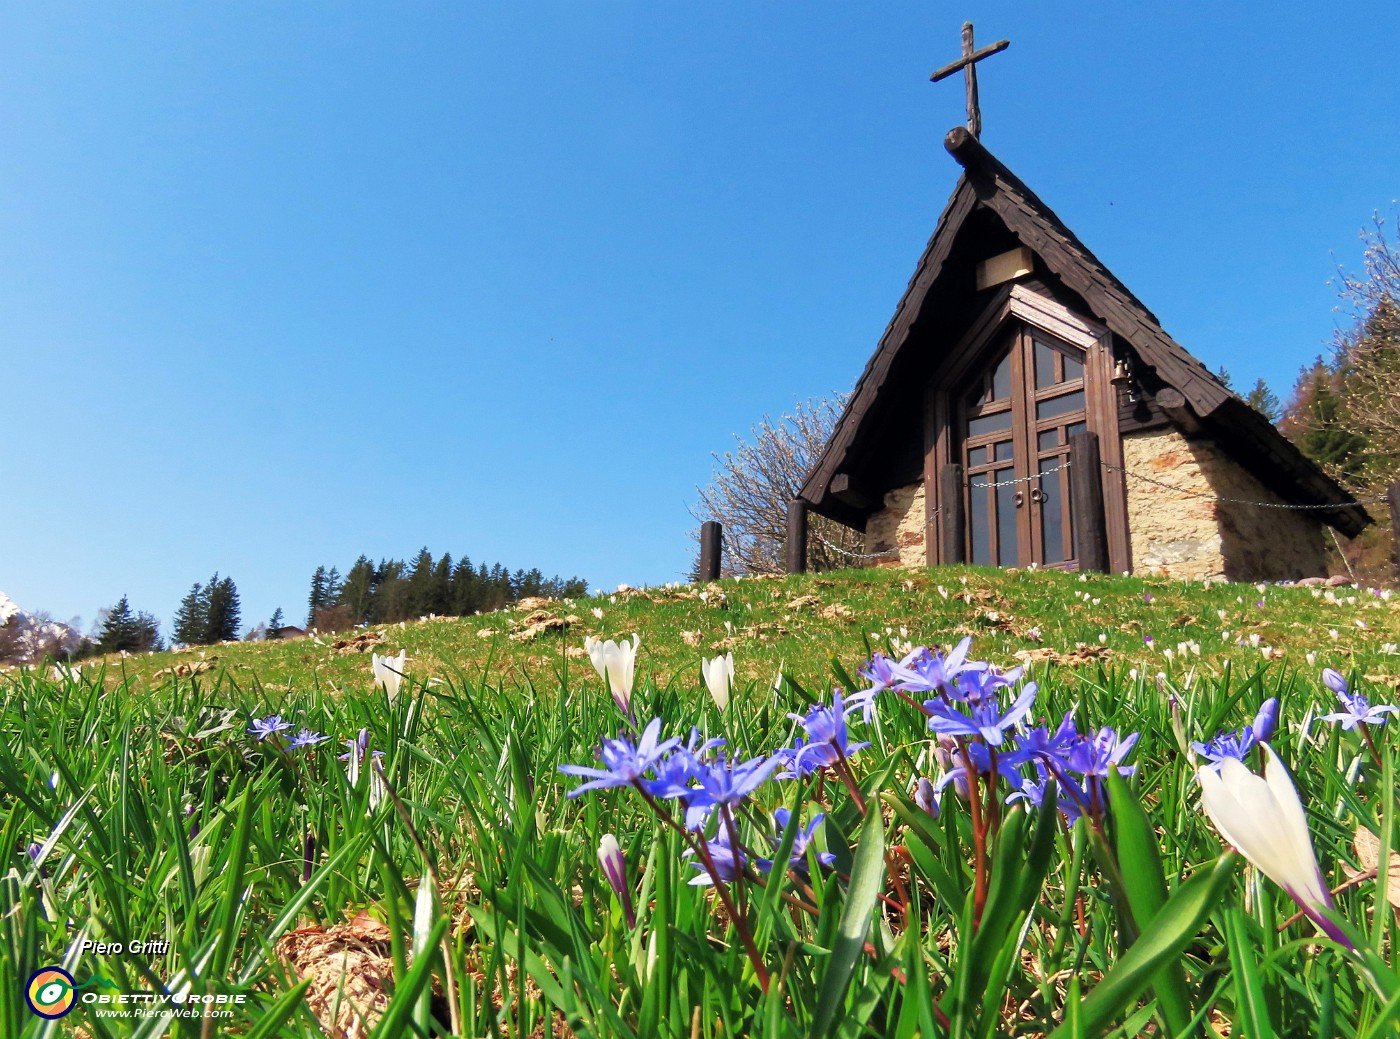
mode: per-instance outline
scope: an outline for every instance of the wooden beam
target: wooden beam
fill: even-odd
[[[787,504],[785,555],[785,565],[788,573],[805,573],[807,569],[808,519],[808,507],[806,502],[799,498],[792,498]]]
[[[940,504],[943,520],[943,538],[938,560],[942,565],[965,562],[963,471],[961,463],[951,462],[943,466],[940,484]]]
[[[700,548],[699,581],[704,582],[716,581],[720,578],[722,543],[722,525],[717,521],[706,521],[702,523],[700,534]]]
[[[1070,437],[1070,482],[1072,498],[1072,522],[1077,543],[1079,570],[1108,573],[1109,561],[1098,434],[1091,432],[1083,432]]]
[[[873,508],[877,505],[876,497],[862,486],[847,473],[839,473],[833,477],[830,487],[830,493],[839,500],[856,509],[865,510]]]
[[[1201,422],[1186,400],[1185,395],[1175,388],[1168,386],[1158,391],[1154,398],[1156,405],[1172,419],[1188,436],[1198,435],[1202,429]]]

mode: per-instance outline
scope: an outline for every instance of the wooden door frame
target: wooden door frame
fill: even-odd
[[[943,562],[944,518],[949,512],[941,494],[942,469],[961,460],[953,454],[957,443],[956,421],[959,409],[951,390],[970,376],[972,369],[989,353],[1002,329],[1010,321],[1021,321],[1084,351],[1086,427],[1099,435],[1102,461],[1112,468],[1102,474],[1111,572],[1131,570],[1125,479],[1119,471],[1123,468],[1123,448],[1117,422],[1117,393],[1111,382],[1113,371],[1113,336],[1106,327],[1080,315],[1052,299],[1017,283],[1001,287],[947,355],[947,360],[931,375],[924,392],[924,483],[926,507],[925,540],[928,563]]]

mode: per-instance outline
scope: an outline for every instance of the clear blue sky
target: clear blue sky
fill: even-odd
[[[688,506],[731,436],[800,399],[850,389],[889,318],[959,171],[939,142],[964,117],[961,80],[929,85],[929,72],[956,56],[961,20],[975,19],[981,44],[1009,35],[1013,47],[981,66],[984,143],[1029,183],[1202,361],[1287,392],[1299,367],[1325,349],[1335,324],[1334,267],[1359,264],[1358,229],[1400,194],[1400,6],[1391,1],[1342,4],[711,3],[137,3],[8,5],[0,25],[0,588],[26,608],[85,619],[123,595],[167,621],[188,586],[217,570],[237,580],[248,625],[281,608],[299,620],[314,566],[414,553],[421,547],[588,578],[597,587],[676,580],[690,563]]]

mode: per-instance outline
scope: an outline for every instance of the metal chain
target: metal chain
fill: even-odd
[[[1070,467],[1071,463],[1067,461],[1059,466],[1023,477],[1005,481],[978,484],[976,489],[1005,487],[1032,481]]]
[[[1175,486],[1110,464],[1102,461],[1103,468],[1183,495],[1218,502],[1288,510],[1337,510],[1351,507],[1351,503],[1339,504],[1307,505],[1253,501],[1215,496],[1209,494]],[[1380,497],[1355,501],[1356,505],[1374,504],[1386,501],[1387,497]]]
[[[854,559],[879,559],[899,554],[899,549],[895,548],[881,552],[873,553],[861,553],[848,550],[834,544],[821,535],[817,535],[816,539],[828,549],[840,555]]]

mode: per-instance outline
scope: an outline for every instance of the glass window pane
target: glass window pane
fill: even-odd
[[[971,535],[971,562],[980,565],[993,565],[991,539],[990,492],[986,485],[990,482],[988,473],[973,475],[969,481],[969,527]]]
[[[992,384],[994,400],[1000,400],[1009,399],[1011,395],[1011,384],[1012,380],[1011,371],[1011,356],[1009,352],[997,366],[993,375]]]
[[[967,466],[974,467],[985,465],[988,461],[988,452],[989,450],[987,446],[982,446],[969,449],[967,457]]]
[[[1019,566],[1021,562],[1017,534],[1017,509],[1014,496],[1018,490],[1025,490],[1024,485],[1014,484],[996,488],[998,555],[999,564],[1003,566]],[[997,482],[1012,481],[1015,475],[1013,469],[1000,469],[995,472]]]
[[[1066,444],[1070,438],[1079,433],[1085,432],[1088,426],[1083,422],[1077,422],[1067,427],[1066,432]]]
[[[1064,381],[1069,381],[1082,378],[1083,374],[1083,366],[1081,362],[1072,358],[1068,355],[1064,355]]]
[[[984,384],[967,396],[968,406],[974,407],[978,407],[989,402],[991,398],[989,389]]]
[[[1038,438],[1038,450],[1042,452],[1053,450],[1062,445],[1059,438],[1061,429],[1057,428],[1039,433]]]
[[[1010,440],[997,442],[994,446],[994,456],[996,461],[1009,461],[1013,459],[1013,445]]]
[[[968,437],[975,437],[985,434],[1011,429],[1012,415],[1010,410],[994,413],[994,414],[971,419],[968,424]]]
[[[1042,389],[1053,385],[1058,381],[1055,376],[1054,364],[1056,353],[1052,348],[1037,339],[1034,344],[1036,384],[1037,389]]]
[[[1039,467],[1041,474],[1039,485],[1043,498],[1041,502],[1042,544],[1043,562],[1047,564],[1064,562],[1064,524],[1067,518],[1064,513],[1064,503],[1060,490],[1060,483],[1063,472],[1059,471],[1046,474],[1044,470],[1056,468],[1060,460],[1052,458],[1041,461]]]
[[[1042,420],[1083,410],[1085,402],[1084,392],[1081,390],[1048,399],[1037,403],[1037,418]]]

